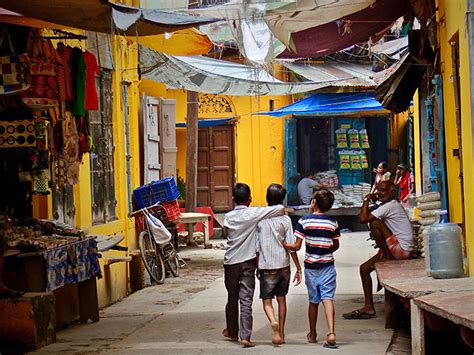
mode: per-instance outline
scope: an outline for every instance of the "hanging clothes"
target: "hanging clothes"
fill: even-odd
[[[57,69],[57,76],[58,80],[59,94],[60,102],[72,102],[74,98],[73,93],[72,65],[72,48],[63,44],[64,43],[59,43],[57,47],[57,51],[61,60],[61,65]]]
[[[72,107],[72,112],[74,116],[85,116],[85,98],[86,76],[86,64],[84,58],[83,51],[79,48],[73,48],[72,51],[73,75],[74,99]]]
[[[97,63],[95,56],[91,53],[87,51],[83,54],[86,65],[86,76],[85,99],[85,110],[99,110],[99,104],[96,85],[96,78],[100,73],[100,69]]]

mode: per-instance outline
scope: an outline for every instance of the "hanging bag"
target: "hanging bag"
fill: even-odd
[[[144,213],[148,226],[149,233],[154,237],[156,243],[160,245],[165,244],[170,242],[171,238],[171,234],[161,221],[161,220],[154,216],[149,212],[145,208]]]
[[[23,93],[21,99],[24,105],[35,110],[41,110],[59,106],[56,73],[56,68],[59,58],[50,40],[46,40],[41,37],[38,30],[34,29],[30,33],[28,44],[28,53],[30,57],[30,62],[31,84],[28,90]]]
[[[29,58],[26,53],[18,55],[15,54],[8,29],[5,28],[0,39],[0,48],[6,53],[10,52],[10,55],[0,56],[0,95],[18,94],[26,90],[30,87]],[[10,48],[6,49],[6,40]]]

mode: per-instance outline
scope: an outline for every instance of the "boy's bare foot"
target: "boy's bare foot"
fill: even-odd
[[[279,344],[285,344],[285,334],[281,332],[280,331],[281,343]]]
[[[249,340],[241,340],[240,342],[243,346],[244,348],[255,347],[255,344]]]
[[[279,323],[277,322],[273,322],[272,324],[271,322],[272,336],[272,344],[277,345],[281,344],[282,340],[279,330]]]
[[[235,342],[238,341],[238,337],[234,337],[230,336],[227,328],[226,328],[222,331],[222,335],[227,338],[231,341]]]
[[[317,343],[317,333],[312,334],[310,331],[307,335],[308,344],[309,343]]]

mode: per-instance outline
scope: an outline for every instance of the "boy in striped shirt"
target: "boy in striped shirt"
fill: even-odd
[[[308,317],[310,330],[307,337],[309,343],[317,343],[317,338],[316,326],[319,302],[322,302],[324,306],[328,330],[324,347],[336,348],[336,338],[334,330],[334,315],[335,313],[333,301],[336,287],[336,274],[334,263],[333,252],[339,248],[339,229],[337,221],[333,218],[324,214],[330,210],[334,202],[334,196],[329,190],[320,190],[315,193],[311,202],[311,209],[313,213],[307,216],[302,217],[298,222],[295,231],[296,242],[292,244],[284,244],[288,250],[298,251],[301,247],[303,239],[305,240],[305,247],[306,251],[304,263],[305,267],[305,282],[307,287],[309,299]]]
[[[301,282],[301,267],[296,252],[289,253],[283,246],[283,242],[294,243],[295,239],[290,218],[285,215],[260,220],[257,229],[256,245],[257,255],[257,263],[258,271],[257,275],[260,281],[260,297],[262,300],[265,313],[270,323],[272,331],[272,342],[274,345],[285,344],[285,338],[284,331],[286,316],[286,297],[289,288],[291,272],[290,269],[290,254],[297,269],[293,281],[296,286]],[[269,206],[275,206],[283,204],[286,194],[286,190],[281,184],[271,184],[268,188],[266,194],[266,199]],[[276,321],[273,305],[273,298],[276,297],[278,305],[278,321]]]

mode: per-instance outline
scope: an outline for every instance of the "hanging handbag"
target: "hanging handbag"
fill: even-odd
[[[146,209],[144,209],[144,214],[147,221],[149,233],[153,236],[155,241],[158,245],[162,245],[170,242],[171,238],[171,234],[161,221],[161,220],[154,216]]]
[[[30,72],[31,76],[30,87],[22,95],[21,99],[24,105],[32,109],[41,110],[59,106],[56,73],[56,65],[58,64],[59,58],[50,40],[46,40],[41,37],[38,30],[34,29],[30,34],[28,49],[28,53],[30,57]]]
[[[21,93],[30,87],[29,62],[29,58],[27,54],[16,55],[14,51],[8,29],[5,28],[0,39],[0,47],[6,52],[10,51],[10,55],[0,56],[0,95],[5,95]],[[9,50],[6,50],[5,40],[8,40]]]

